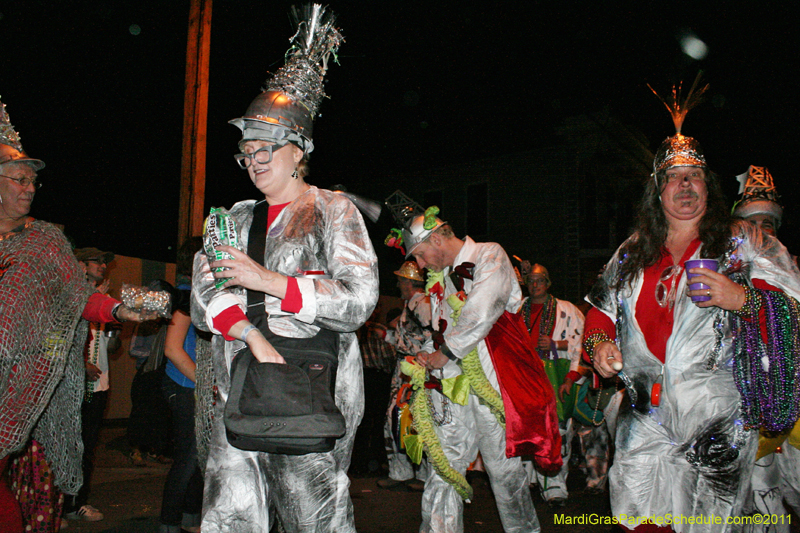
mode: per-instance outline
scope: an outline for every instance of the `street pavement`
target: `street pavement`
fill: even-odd
[[[104,512],[105,520],[93,523],[71,520],[65,532],[86,533],[156,533],[163,485],[170,466],[148,461],[145,467],[132,466],[127,455],[129,451],[124,428],[111,426],[102,428],[98,449],[89,503]],[[377,487],[378,474],[351,476],[351,494],[355,510],[356,526],[359,533],[410,533],[418,531],[420,520],[420,508],[421,492],[398,492]],[[544,532],[612,532],[611,526],[561,525],[555,524],[555,515],[576,516],[594,513],[602,518],[609,515],[608,494],[594,495],[581,490],[584,479],[580,471],[576,469],[570,480],[571,495],[566,507],[554,511],[534,493],[534,502]],[[465,533],[503,533],[488,482],[480,480],[473,483],[475,494],[472,503],[466,505],[464,513]]]
[[[71,520],[65,532],[86,533],[157,533],[162,490],[169,466],[149,461],[145,467],[133,467],[128,458],[129,449],[124,428],[112,426],[101,429],[89,503],[104,512],[105,520],[93,523]],[[351,495],[355,510],[356,526],[359,533],[413,533],[419,530],[421,492],[397,492],[377,487],[378,474],[351,476]],[[610,515],[608,493],[591,494],[583,490],[585,479],[580,469],[573,467],[569,479],[570,497],[565,508],[552,509],[534,492],[534,503],[544,533],[557,532],[594,533],[619,532],[614,526],[598,524],[568,524],[569,517],[578,522],[591,518],[602,520]],[[464,533],[503,533],[492,494],[486,480],[473,481],[474,495],[473,502],[464,506]],[[792,515],[791,532],[800,532],[797,516]]]
[[[89,503],[102,511],[106,519],[94,523],[71,520],[65,532],[88,533],[157,533],[162,491],[169,466],[149,461],[145,467],[133,467],[128,458],[129,449],[125,436],[125,428],[112,425],[101,430]],[[356,527],[359,533],[413,533],[419,530],[421,492],[399,492],[378,488],[378,474],[351,476],[350,492],[355,509]],[[534,490],[534,503],[544,533],[563,532],[586,533],[620,533],[616,526],[602,525],[602,520],[610,515],[608,493],[591,494],[584,490],[585,477],[579,468],[572,467],[568,484],[570,495],[565,508],[551,509]],[[488,482],[480,480],[473,482],[475,497],[464,509],[464,533],[499,533],[503,531]],[[790,533],[800,533],[800,519],[792,513]],[[588,519],[600,520],[601,524],[586,524]]]

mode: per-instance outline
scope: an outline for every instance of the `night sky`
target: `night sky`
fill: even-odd
[[[564,118],[605,109],[647,137],[652,151],[674,130],[665,108],[646,87],[648,83],[664,94],[681,79],[689,86],[700,69],[711,86],[705,103],[690,113],[682,131],[701,140],[712,169],[728,180],[733,202],[734,178],[751,164],[769,167],[788,213],[779,237],[797,254],[798,184],[796,164],[799,135],[798,17],[790,3],[703,3],[703,8],[651,2],[331,2],[346,40],[328,73],[327,94],[315,126],[310,183],[324,187],[343,182],[351,191],[380,200],[402,185],[393,176],[410,172],[423,180],[427,169],[475,158],[500,157],[544,144]],[[0,95],[28,153],[47,162],[31,215],[63,225],[77,246],[95,246],[125,255],[174,261],[180,173],[188,0],[85,2],[0,2]],[[265,82],[268,72],[280,68],[292,31],[287,14],[290,1],[215,0],[212,17],[206,206],[225,206],[259,194],[233,160],[240,131],[226,122],[242,114]],[[702,61],[682,53],[680,37],[694,34],[709,47]]]

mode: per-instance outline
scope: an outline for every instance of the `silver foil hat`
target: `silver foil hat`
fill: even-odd
[[[23,162],[28,164],[37,172],[46,166],[44,162],[38,159],[30,158],[24,151],[18,134],[15,130],[5,109],[5,105],[0,101],[0,164],[12,162]]]
[[[766,167],[750,166],[747,172],[736,177],[740,184],[739,193],[743,196],[734,204],[733,213],[735,217],[746,219],[756,215],[767,215],[773,218],[777,230],[782,222],[783,208],[778,201],[779,197],[771,175]]]
[[[250,140],[261,140],[277,143],[286,140],[297,145],[308,155],[314,148],[312,139],[313,123],[321,102],[325,95],[323,86],[329,58],[332,53],[336,59],[336,51],[344,40],[339,30],[334,26],[335,15],[319,4],[304,5],[300,10],[293,6],[291,12],[297,31],[290,40],[291,46],[286,54],[285,63],[268,81],[266,87],[251,103],[244,116],[230,121],[243,132],[242,142]]]
[[[403,242],[406,247],[406,259],[413,255],[415,249],[424,242],[439,228],[447,223],[436,216],[439,212],[438,207],[432,206],[427,209],[424,214],[418,214],[410,218],[402,230]]]
[[[662,142],[656,153],[653,164],[653,175],[656,180],[658,175],[673,167],[684,166],[689,166],[707,168],[706,160],[699,142],[694,138],[682,135],[681,130],[688,112],[702,101],[702,96],[708,88],[708,84],[697,89],[701,76],[700,72],[685,98],[681,94],[682,84],[673,87],[670,95],[666,98],[659,95],[652,87],[648,86],[651,90],[664,104],[672,117],[675,128],[676,134]]]
[[[699,142],[694,138],[677,133],[676,135],[668,138],[663,141],[656,154],[653,165],[653,171],[655,175],[671,168],[681,166],[690,166],[707,168],[706,160]]]

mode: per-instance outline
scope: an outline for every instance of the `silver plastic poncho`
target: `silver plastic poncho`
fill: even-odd
[[[617,291],[612,288],[619,275],[620,258],[618,250],[587,300],[617,324],[617,341],[623,354],[624,372],[632,382],[637,398],[620,409],[616,433],[616,455],[609,473],[612,512],[627,527],[635,527],[635,517],[659,517],[734,516],[739,514],[749,485],[758,438],[757,431],[744,429],[740,409],[740,396],[732,374],[733,348],[730,314],[716,307],[699,308],[687,297],[677,297],[674,308],[674,326],[666,347],[664,365],[648,350],[635,311],[643,280],[640,272],[630,287]],[[736,249],[719,265],[722,272],[733,261],[739,261],[750,280],[757,278],[781,289],[795,299],[800,298],[800,273],[781,243],[748,223],[734,225],[731,240]],[[737,526],[726,524],[723,517],[722,524],[693,524],[673,522],[670,526],[678,532],[721,531],[739,530]],[[663,381],[659,408],[649,403],[650,391],[663,368]],[[685,295],[687,281],[684,271],[677,288],[677,295]],[[701,258],[702,246],[691,258]]]
[[[355,532],[347,473],[356,430],[363,413],[364,401],[361,356],[354,331],[362,325],[373,311],[378,299],[377,261],[360,213],[349,200],[332,192],[311,187],[283,210],[269,228],[265,251],[265,265],[267,269],[289,276],[298,276],[305,271],[325,271],[332,279],[313,279],[298,277],[298,286],[303,296],[303,309],[295,315],[280,311],[281,300],[267,295],[265,303],[271,329],[279,335],[309,339],[321,327],[340,332],[340,351],[335,393],[336,403],[347,421],[347,431],[331,452],[294,456],[241,451],[228,445],[223,422],[224,407],[230,385],[229,370],[233,355],[245,345],[239,341],[226,342],[221,335],[215,335],[212,342],[212,353],[217,394],[206,468],[202,531],[268,532],[271,525],[270,507],[274,508],[286,532]],[[193,321],[199,328],[213,331],[213,316],[231,305],[246,305],[245,290],[216,290],[205,254],[201,252],[195,258],[191,311]],[[230,210],[245,252],[255,200],[236,203]]]

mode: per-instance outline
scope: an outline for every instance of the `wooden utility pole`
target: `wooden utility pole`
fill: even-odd
[[[212,0],[191,0],[188,37],[187,43],[184,117],[178,246],[193,236],[201,235],[204,216],[206,146],[210,40],[212,5]]]

